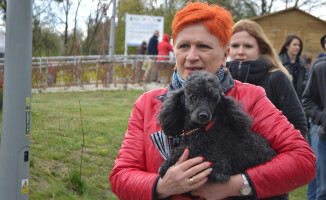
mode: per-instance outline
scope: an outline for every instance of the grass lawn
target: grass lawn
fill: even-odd
[[[110,184],[108,178],[118,151],[122,141],[127,124],[134,102],[144,91],[129,91],[107,91],[85,92],[57,93],[48,93],[32,94],[31,142],[30,147],[31,156],[30,165],[30,188],[29,199],[34,200],[48,199],[63,200],[87,200],[118,199],[111,192]],[[303,187],[291,192],[291,200],[301,200],[306,199],[306,187]],[[84,146],[82,155],[83,136],[84,134]],[[80,178],[80,165],[82,169]],[[82,156],[82,167],[81,164],[81,154]]]

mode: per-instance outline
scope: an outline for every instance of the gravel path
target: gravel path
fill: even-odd
[[[38,88],[34,88],[32,89],[32,93],[46,93],[51,92],[49,93],[60,92],[81,92],[86,91],[107,90],[125,90],[123,89],[130,90],[143,90],[147,91],[155,89],[163,88],[168,86],[168,84],[164,84],[155,82],[150,82],[152,83],[129,84],[120,84],[115,85],[113,84],[109,84],[106,88],[105,86],[104,88],[102,84],[99,84],[97,88],[95,84],[94,84],[78,86],[73,86],[65,87],[67,86],[59,87],[54,87]]]

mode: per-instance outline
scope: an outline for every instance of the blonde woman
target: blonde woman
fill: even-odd
[[[291,82],[291,76],[289,73],[279,60],[276,52],[270,43],[259,24],[253,21],[245,19],[238,22],[233,26],[233,33],[230,42],[230,56],[231,62],[227,63],[227,65],[231,72],[233,78],[242,82],[245,82],[260,86],[264,88],[267,94],[267,96],[277,108],[283,112],[283,113],[294,126],[294,127],[299,130],[304,137],[307,130],[307,124],[305,115],[302,106]]]

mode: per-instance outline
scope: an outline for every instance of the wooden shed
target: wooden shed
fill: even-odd
[[[283,44],[285,39],[288,34],[297,34],[302,40],[303,44],[303,48],[302,53],[307,52],[311,53],[313,57],[313,61],[319,53],[324,52],[324,50],[321,46],[320,42],[320,38],[326,33],[326,21],[312,15],[295,7],[292,7],[287,9],[264,15],[250,19],[260,24],[271,43],[275,48],[278,54]]]

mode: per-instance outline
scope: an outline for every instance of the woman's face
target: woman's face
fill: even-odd
[[[258,45],[257,40],[247,32],[245,31],[235,33],[231,38],[230,43],[230,59],[233,60],[237,60],[240,62],[242,62],[246,60],[255,60],[259,58],[260,54],[259,48]]]
[[[207,71],[211,73],[215,74],[220,70],[221,65],[225,66],[228,53],[228,47],[220,47],[219,41],[216,36],[211,34],[204,25],[200,24],[196,24],[194,25],[190,25],[180,30],[176,37],[175,42],[173,47],[176,59],[176,63],[177,67],[180,77],[184,80],[186,79],[187,75],[191,74],[195,71]]]
[[[286,48],[287,48],[287,52],[289,55],[293,55],[294,56],[298,55],[298,54],[300,50],[300,41],[298,39],[294,38],[291,42]]]

